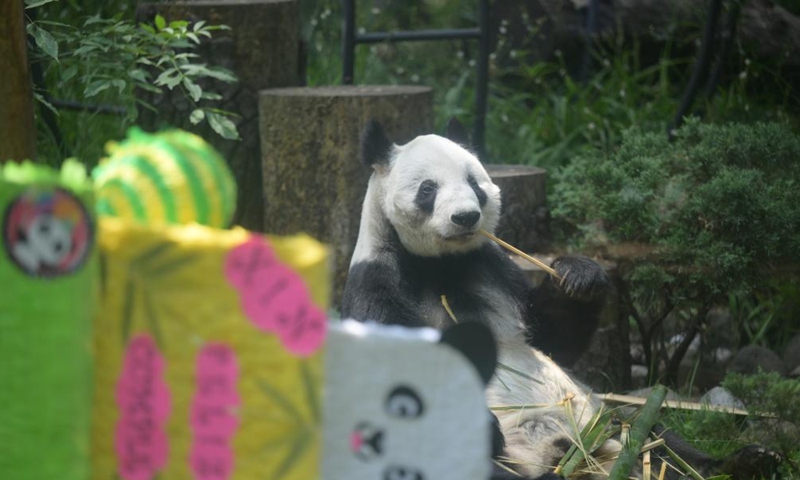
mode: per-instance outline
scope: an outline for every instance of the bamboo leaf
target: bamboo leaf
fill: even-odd
[[[182,267],[195,261],[199,258],[199,254],[188,254],[174,259],[155,266],[145,271],[145,275],[155,277],[161,277],[168,273],[174,273],[174,270],[180,269]]]
[[[173,245],[168,242],[162,242],[157,244],[153,247],[147,250],[143,253],[137,256],[133,264],[135,265],[139,265],[146,268],[148,263],[156,259],[169,249]]]
[[[517,375],[541,385],[545,385],[542,381],[529,375],[514,368],[498,362],[497,367],[504,370]]]
[[[298,428],[304,423],[302,417],[293,404],[276,389],[271,385],[265,381],[259,379],[258,384],[262,391],[277,404],[279,408],[290,416],[297,424]]]
[[[303,361],[301,364],[301,376],[308,405],[310,406],[311,413],[314,424],[319,424],[320,420],[319,404],[320,400],[317,390],[315,382],[308,365],[308,361]]]
[[[151,296],[147,294],[146,289],[142,294],[146,318],[149,327],[152,334],[155,339],[159,349],[163,351],[165,345],[164,344],[159,323],[153,306]]]
[[[274,474],[271,480],[279,480],[288,473],[297,462],[307,448],[309,443],[309,434],[306,433],[299,436],[293,443],[289,451],[283,461],[279,465]]]
[[[123,345],[127,345],[130,337],[131,327],[132,329],[133,315],[134,285],[133,281],[130,277],[130,271],[129,273],[129,278],[125,286],[123,305],[122,332],[122,337]]]

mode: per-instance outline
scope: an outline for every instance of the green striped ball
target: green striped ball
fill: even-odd
[[[230,225],[235,208],[236,196],[236,186],[231,172],[227,164],[217,151],[200,137],[182,130],[173,130],[149,134],[137,128],[132,128],[123,142],[107,146],[109,156],[93,172],[97,193],[97,210],[99,214],[121,217],[145,224],[179,224],[196,223],[224,229]]]

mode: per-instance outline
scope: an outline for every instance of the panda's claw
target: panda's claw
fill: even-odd
[[[602,267],[594,261],[586,257],[580,256],[562,256],[553,261],[552,266],[561,279],[557,282],[559,287],[567,296],[585,300],[599,298],[607,293],[611,285],[610,279]]]

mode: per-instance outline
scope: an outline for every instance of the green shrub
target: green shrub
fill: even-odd
[[[669,141],[664,134],[626,131],[620,149],[607,156],[580,155],[557,175],[551,198],[552,212],[560,231],[582,246],[637,245],[631,251],[647,253],[617,257],[623,277],[622,298],[641,335],[652,382],[660,378],[659,370],[665,366],[667,383],[676,383],[679,364],[693,338],[701,333],[707,312],[715,304],[727,302],[729,295],[747,295],[772,280],[779,268],[791,267],[800,248],[800,138],[785,124],[770,123],[711,125],[690,121]],[[666,318],[676,319],[669,332],[663,330]]]
[[[748,431],[748,441],[757,442],[774,449],[788,457],[797,457],[800,452],[800,401],[800,381],[784,378],[774,372],[751,375],[729,374],[722,384],[745,404],[751,414],[751,427]]]
[[[588,243],[619,242],[641,242],[657,247],[661,264],[678,263],[681,267],[680,276],[716,294],[750,289],[767,274],[769,267],[791,261],[800,249],[800,138],[785,125],[772,123],[712,125],[691,121],[677,132],[672,143],[663,134],[626,132],[619,151],[604,158],[582,155],[559,174],[552,198],[553,215],[560,225],[578,233],[578,239]]]

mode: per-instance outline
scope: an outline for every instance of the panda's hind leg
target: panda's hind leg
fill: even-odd
[[[613,287],[610,278],[598,263],[584,256],[561,256],[551,264],[561,280],[549,276],[530,292],[526,304],[526,319],[529,336],[529,344],[549,355],[560,365],[567,368],[573,365],[586,349],[597,327],[601,313]]]

